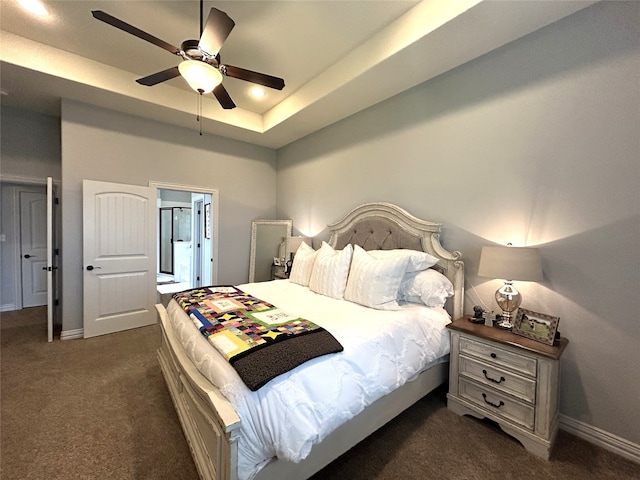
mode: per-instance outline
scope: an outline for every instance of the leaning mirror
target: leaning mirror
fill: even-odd
[[[251,239],[250,268],[249,271],[249,282],[257,282],[268,281],[272,279],[272,266],[274,262],[274,258],[284,258],[285,239],[291,236],[292,230],[292,220],[252,220]]]

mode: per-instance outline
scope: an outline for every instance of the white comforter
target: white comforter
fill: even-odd
[[[344,352],[316,358],[273,380],[256,392],[249,391],[234,370],[205,339],[173,299],[167,309],[173,326],[188,355],[202,374],[221,390],[233,405],[242,421],[238,455],[240,480],[250,480],[273,456],[298,463],[309,454],[311,447],[376,400],[416,377],[419,373],[449,352],[449,336],[444,327],[451,321],[445,309],[424,307],[416,304],[403,304],[400,311],[374,310],[354,303],[332,299],[286,280],[240,285],[240,289],[254,296],[316,323],[332,333],[344,347]]]

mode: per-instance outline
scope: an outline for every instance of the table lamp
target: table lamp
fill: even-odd
[[[286,273],[290,273],[294,257],[297,250],[303,242],[310,246],[312,245],[312,239],[308,237],[302,236],[291,236],[286,238],[285,242],[286,244],[285,254],[286,258]]]
[[[478,276],[503,279],[505,284],[496,291],[495,297],[497,304],[502,310],[502,319],[496,326],[505,329],[513,328],[512,320],[515,312],[521,304],[523,298],[513,285],[513,280],[526,281],[542,281],[542,274],[541,255],[539,249],[530,247],[515,247],[509,246],[483,246],[481,253],[478,271]]]

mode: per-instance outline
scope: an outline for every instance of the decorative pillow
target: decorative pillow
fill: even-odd
[[[323,240],[321,247],[317,252],[317,254],[309,283],[309,288],[314,292],[334,298],[343,300],[353,249],[352,245],[347,245],[343,250],[335,250]]]
[[[387,258],[375,258],[359,246],[355,246],[347,284],[344,296],[346,300],[369,307],[382,310],[396,310],[400,308],[397,302],[399,288],[406,271],[409,257],[405,255],[398,255]]]
[[[407,269],[406,272],[416,272],[424,270],[438,263],[439,259],[427,253],[414,250],[404,249],[394,249],[390,250],[373,250],[366,252],[376,258],[385,259],[383,258],[408,257]]]
[[[417,303],[423,303],[428,306],[433,307],[439,307],[444,306],[446,299],[454,294],[454,290],[453,285],[449,279],[439,272],[433,269],[428,269],[421,272],[407,274],[403,280],[400,286],[398,298],[402,301]]]
[[[291,282],[299,284],[303,286],[308,286],[316,258],[318,252],[304,242],[302,242],[296,251],[289,278]]]

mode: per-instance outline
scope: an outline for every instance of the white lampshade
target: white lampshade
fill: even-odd
[[[222,81],[222,74],[213,66],[205,62],[197,60],[185,60],[178,65],[179,72],[191,87],[198,93],[205,94],[211,93]]]
[[[508,280],[533,281],[541,281],[543,278],[542,272],[541,255],[539,249],[530,247],[496,246],[483,246],[481,253],[478,272],[479,276]]]
[[[286,242],[286,257],[289,258],[290,254],[294,254],[303,242],[307,243],[307,245],[311,246],[312,242],[311,238],[303,236],[290,236],[292,237],[287,237]]]

